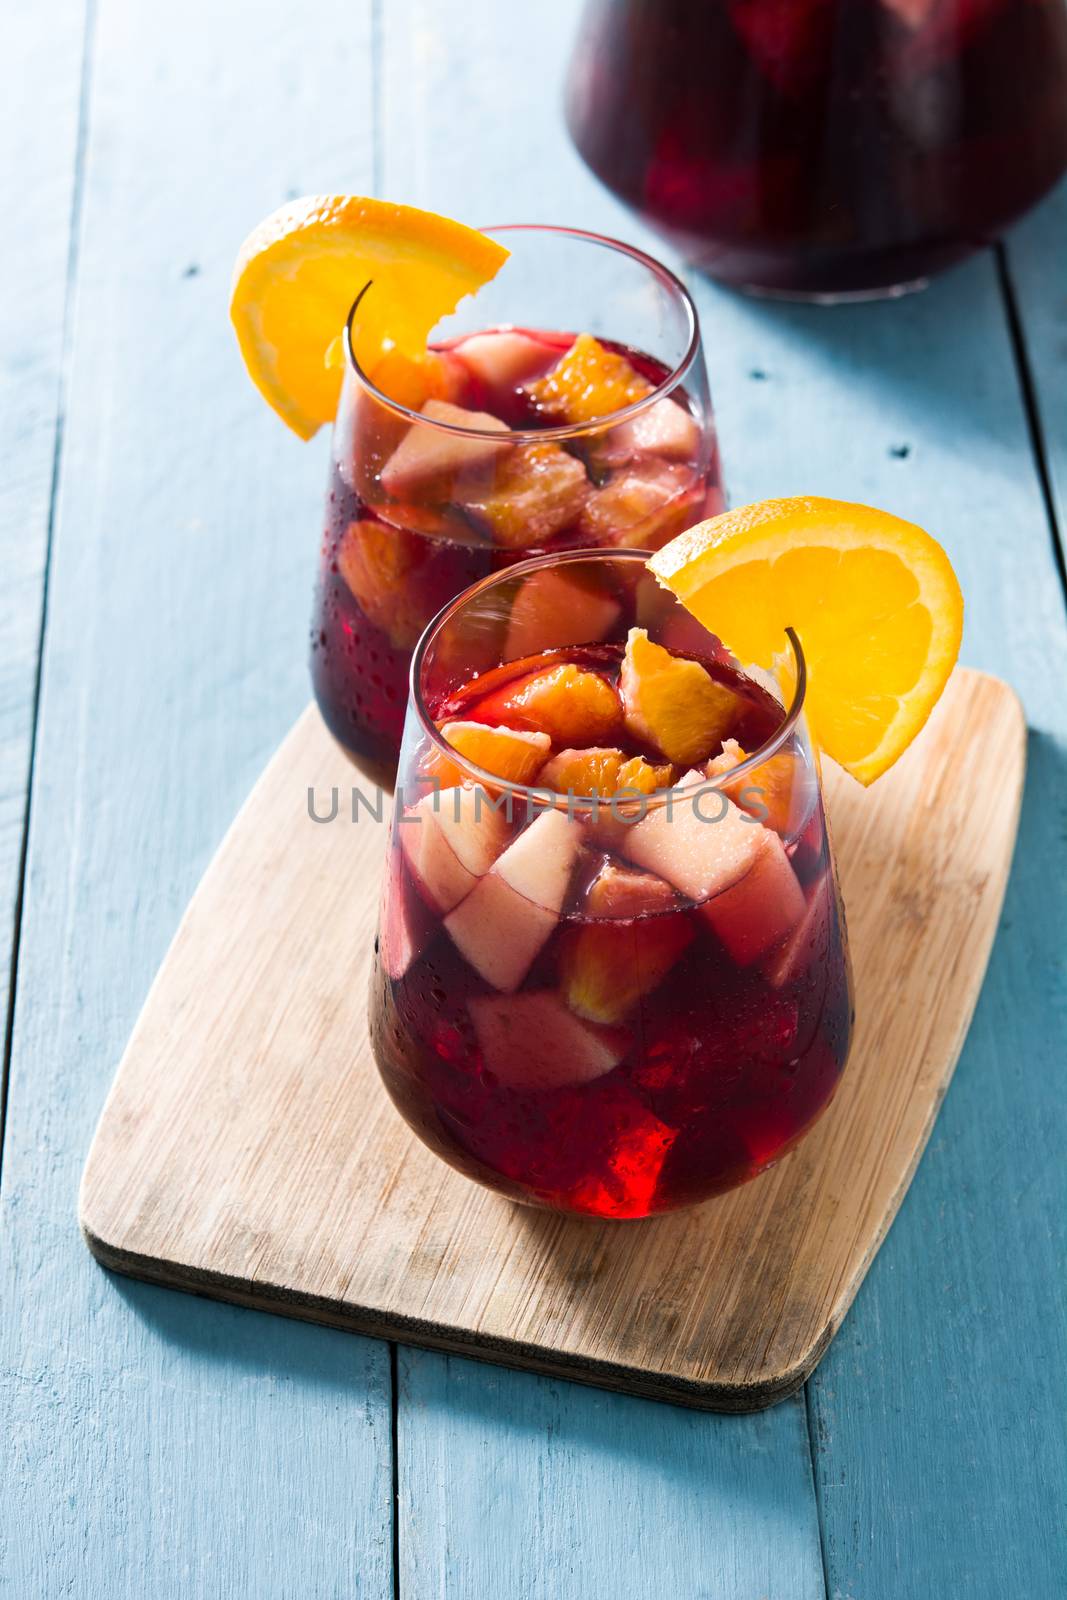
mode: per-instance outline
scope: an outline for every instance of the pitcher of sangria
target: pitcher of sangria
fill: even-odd
[[[433,1151],[467,1175],[517,1200],[596,1217],[634,1218],[696,1202],[753,1177],[787,1152],[830,1102],[846,1061],[853,1018],[849,964],[815,756],[804,721],[805,665],[796,639],[787,647],[788,706],[768,680],[746,673],[717,639],[655,582],[639,552],[577,552],[543,556],[482,580],[437,618],[415,653],[371,996],[371,1035],[382,1078],[399,1111]]]
[[[709,274],[745,289],[786,297],[832,299],[888,295],[913,287],[987,243],[1040,198],[1067,168],[1067,9],[1061,0],[588,0],[565,97],[569,127],[581,155],[605,184]]]
[[[344,373],[334,430],[331,473],[311,638],[312,680],[319,707],[330,730],[359,766],[391,788],[402,736],[411,651],[436,611],[472,582],[541,551],[620,544],[654,550],[684,527],[723,508],[718,460],[696,311],[682,283],[652,258],[616,241],[569,229],[520,225],[485,231],[510,252],[502,272],[460,307],[418,362],[387,353],[368,373],[357,358],[361,320],[372,314],[388,329],[395,310],[387,292],[361,283],[343,342]]]

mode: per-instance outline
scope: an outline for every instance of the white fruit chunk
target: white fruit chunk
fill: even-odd
[[[509,440],[489,437],[471,437],[439,428],[422,426],[417,422],[412,424],[381,471],[381,484],[388,494],[399,497],[414,494],[461,471],[481,467],[512,447]],[[505,432],[505,425],[492,414],[460,408],[448,402],[430,399],[422,408],[422,415],[431,421],[475,429],[482,435]]]
[[[488,871],[504,846],[509,828],[503,815],[494,809],[487,791],[480,786],[459,786],[425,796],[405,814],[398,825],[402,847],[410,869],[425,899],[441,914],[449,911],[472,890],[477,879]]]
[[[493,867],[445,919],[445,928],[470,965],[491,985],[504,993],[516,990],[557,923],[583,836],[580,826],[557,809],[543,812],[498,859]]]
[[[621,1038],[587,1025],[573,1015],[553,991],[544,991],[526,995],[476,997],[469,1000],[469,1011],[486,1068],[506,1086],[522,1090],[545,1090],[592,1081],[616,1067],[626,1047]]]
[[[563,573],[548,569],[532,573],[524,582],[512,605],[503,655],[503,659],[511,661],[549,649],[602,641],[616,625],[621,614],[621,605],[613,597],[588,590]]]
[[[803,893],[778,834],[760,825],[755,829],[759,847],[752,864],[742,878],[707,902],[701,911],[736,964],[744,966],[756,961],[790,932],[804,915],[805,905]]]
[[[417,898],[400,877],[392,883],[383,899],[380,934],[380,948],[382,963],[388,976],[398,982],[422,950],[429,936],[428,915],[424,910],[420,917]]]
[[[661,876],[694,902],[707,900],[742,878],[754,862],[760,847],[758,824],[720,792],[709,791],[690,800],[680,791],[707,781],[701,772],[694,770],[686,773],[674,790],[669,809],[666,803],[652,810],[646,818],[631,826],[623,843],[623,852],[639,865]]]
[[[674,400],[665,396],[633,418],[619,424],[597,442],[595,451],[598,464],[615,465],[650,456],[657,456],[665,460],[689,462],[696,465],[700,446],[700,427],[695,417]]]
[[[472,373],[490,388],[512,389],[545,369],[557,354],[551,348],[525,334],[510,329],[470,336],[456,346],[453,353]]]

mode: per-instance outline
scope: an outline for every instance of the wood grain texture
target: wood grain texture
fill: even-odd
[[[905,302],[834,310],[757,305],[697,282],[732,499],[809,490],[869,501],[918,520],[947,545],[968,602],[963,658],[1009,678],[1021,695],[1031,727],[1027,786],[1013,875],[982,999],[933,1140],[892,1232],[809,1390],[829,1595],[869,1600],[928,1600],[929,1595],[965,1593],[980,1600],[1061,1592],[1067,1565],[1063,1490],[1067,1482],[1067,1319],[1060,1289],[1067,1257],[1067,1119],[1062,1072],[1067,1024],[1064,787],[1067,780],[1067,631],[1048,524],[1034,468],[995,265],[984,256]],[[1053,280],[1065,253],[1062,244],[1044,265]]]
[[[304,450],[265,410],[243,374],[225,318],[231,260],[246,228],[294,189],[371,182],[369,5],[318,9],[330,47],[307,54],[307,19],[290,8],[103,0],[98,19],[71,377],[53,554],[3,1182],[0,1258],[0,1425],[10,1460],[0,1518],[0,1594],[13,1599],[143,1600],[392,1595],[389,1360],[385,1347],[107,1279],[87,1256],[74,1216],[79,1172],[119,1053],[186,901],[242,796],[306,698],[305,640],[326,470],[324,449]]]
[[[378,1083],[365,1022],[385,826],[361,809],[352,821],[349,770],[314,709],[307,711],[247,803],[193,899],[127,1048],[85,1168],[81,1222],[97,1258],[132,1275],[333,1323],[696,1406],[730,1411],[760,1408],[795,1391],[840,1323],[907,1186],[954,1066],[981,983],[1011,859],[1023,772],[1025,732],[1019,702],[996,678],[957,673],[921,742],[870,792],[835,772],[826,774],[856,981],[857,1026],[848,1069],[831,1112],[778,1169],[710,1205],[627,1227],[559,1217],[510,1204],[453,1173],[416,1142]],[[984,758],[1002,775],[993,791],[972,778]],[[338,796],[336,823],[312,820],[308,790],[325,816]]]
[[[36,7],[6,6],[0,14],[0,59],[4,64],[4,90],[0,98],[0,209],[10,228],[0,303],[0,748],[0,1015],[6,1025],[25,832],[41,624],[57,435],[60,423],[64,332],[72,226],[78,180],[78,140],[83,60],[87,42],[85,0],[51,0]]]

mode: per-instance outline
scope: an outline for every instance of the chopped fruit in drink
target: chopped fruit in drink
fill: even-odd
[[[514,727],[545,732],[555,745],[574,745],[580,740],[592,744],[600,744],[621,730],[622,708],[615,690],[599,673],[583,670],[572,663],[564,663],[522,679],[496,694],[479,711]]]
[[[722,789],[739,806],[772,828],[781,836],[788,836],[803,827],[813,797],[809,771],[794,755],[782,752],[767,759],[737,782],[724,784]],[[735,738],[724,741],[722,752],[705,765],[706,776],[713,779],[727,774],[748,757]]]
[[[472,890],[478,878],[486,873],[504,848],[510,830],[505,816],[495,808],[491,797],[483,787],[464,785],[425,795],[398,823],[401,845],[412,874],[427,902],[441,914],[449,911]]]
[[[652,386],[620,353],[606,348],[588,333],[581,333],[555,367],[543,377],[526,386],[526,393],[554,423],[574,425],[606,418],[643,398],[652,391]]]
[[[696,418],[674,399],[663,397],[635,416],[617,425],[595,441],[590,450],[598,467],[618,466],[651,457],[674,463],[684,463],[695,470],[700,456],[700,429]]]
[[[464,370],[451,354],[426,351],[411,357],[395,347],[385,351],[369,375],[371,382],[382,394],[410,410],[420,411],[430,400],[458,403],[464,387]]]
[[[544,733],[500,727],[491,727],[481,722],[459,720],[443,723],[440,731],[447,742],[475,767],[514,784],[528,784],[548,757],[552,741]],[[468,776],[466,771],[440,754],[434,754],[425,764],[425,777],[438,779],[442,783],[458,783]]]
[[[785,943],[766,960],[763,970],[768,981],[774,988],[779,989],[800,979],[805,969],[825,955],[829,940],[833,897],[831,878],[825,875],[818,879],[803,914]]]
[[[613,1070],[625,1052],[626,1036],[587,1026],[575,1016],[552,990],[513,996],[475,996],[467,1003],[485,1068],[503,1084],[514,1090],[537,1091],[590,1082]]]
[[[623,762],[622,752],[615,748],[587,747],[563,749],[548,761],[536,778],[538,786],[550,788],[561,794],[607,797],[614,793],[618,785],[618,774]]]
[[[678,898],[671,886],[655,874],[631,869],[608,860],[587,890],[583,908],[590,917],[613,919],[641,917],[663,912],[678,906]]]
[[[581,828],[561,811],[548,809],[535,819],[445,920],[444,925],[460,952],[486,982],[503,992],[516,990],[557,923],[582,840]]]
[[[673,792],[670,808],[664,803],[627,829],[622,845],[623,854],[639,865],[658,874],[696,903],[717,895],[743,877],[754,864],[760,848],[761,827],[726,796],[707,789],[688,798],[683,792],[704,782],[704,775],[695,769],[685,774]]]
[[[587,923],[567,930],[559,949],[559,968],[563,994],[569,1007],[586,1020],[606,1024],[617,1024],[647,995],[660,984],[694,939],[693,919],[684,912],[627,922],[607,920]]]
[[[531,573],[523,582],[511,608],[504,654],[506,660],[518,659],[537,651],[601,641],[610,634],[621,616],[622,605],[610,596],[595,593],[567,574],[549,569]]]
[[[503,329],[467,337],[455,348],[455,355],[488,390],[504,393],[512,391],[528,379],[541,372],[555,358],[552,348],[522,332]]]
[[[498,272],[509,252],[484,234],[432,213],[364,197],[318,195],[291,201],[260,223],[242,245],[234,270],[230,311],[248,374],[272,407],[305,440],[335,416],[342,378],[341,365],[327,363],[326,354],[344,328],[355,293],[371,284],[359,307],[356,351],[365,372],[374,368],[387,341],[410,357],[419,356],[434,325]]]
[[[513,446],[496,464],[490,483],[480,483],[473,492],[464,492],[461,486],[452,498],[476,524],[483,525],[495,543],[509,549],[523,549],[545,543],[578,517],[591,491],[583,464],[551,441]]]
[[[783,647],[784,629],[792,625],[800,638],[808,667],[806,714],[820,746],[865,785],[890,767],[920,730],[940,696],[957,657],[962,632],[963,601],[953,569],[941,547],[920,528],[874,508],[821,499],[768,500],[723,514],[684,532],[650,559],[650,569],[702,623],[717,628],[740,658],[769,668]]]
[[[714,679],[699,663],[678,658],[650,639],[645,629],[631,628],[619,680],[628,731],[678,765],[691,765],[706,758],[711,750],[728,733],[738,711],[737,695]]]
[[[659,789],[670,787],[674,782],[677,772],[676,767],[670,763],[651,763],[642,756],[636,756],[623,763],[618,773],[618,790],[623,791],[635,791],[639,794],[649,794]]]
[[[380,934],[380,954],[383,967],[390,978],[399,982],[430,941],[438,927],[428,907],[416,891],[413,882],[402,873],[396,873],[394,881],[383,895]]]
[[[742,878],[707,901],[700,909],[733,960],[741,967],[754,962],[788,935],[804,914],[804,895],[778,834],[759,825],[752,827],[758,847],[751,865]]]
[[[444,424],[442,428],[412,423],[401,442],[380,472],[382,486],[388,494],[401,499],[435,490],[442,495],[454,494],[455,480],[462,474],[484,469],[512,447],[509,440],[491,437],[506,431],[503,423],[489,413],[467,410],[442,400],[431,399],[420,410],[429,423]],[[449,430],[459,427],[477,430],[478,437]]]
[[[811,88],[825,68],[825,60],[833,38],[834,6],[831,0],[729,0],[729,17],[745,43],[755,63],[777,90],[786,95],[799,96]]]
[[[582,510],[579,526],[583,538],[591,545],[603,546],[614,545],[656,549],[686,526],[704,493],[690,468],[652,461],[618,472],[601,488],[590,493]]]
[[[338,549],[337,562],[340,573],[369,621],[389,638],[394,647],[409,649],[414,647],[427,621],[417,591],[405,579],[413,559],[410,540],[398,530],[370,520],[357,520],[349,524]]]

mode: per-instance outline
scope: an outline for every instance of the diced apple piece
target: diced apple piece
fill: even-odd
[[[743,877],[753,865],[760,848],[760,826],[725,796],[708,790],[689,799],[684,791],[705,781],[703,774],[695,770],[686,773],[674,790],[669,807],[665,801],[641,820],[628,828],[621,848],[629,859],[660,876],[694,902],[706,901]]]
[[[476,880],[488,871],[505,846],[509,830],[507,822],[482,786],[458,786],[426,795],[404,815],[398,825],[402,847],[410,869],[424,897],[435,910],[442,914],[451,910],[474,887]]]
[[[553,369],[543,377],[526,386],[526,392],[552,421],[568,424],[581,424],[609,417],[652,392],[652,386],[620,353],[607,349],[588,333],[581,333]]]
[[[468,337],[455,347],[453,353],[473,375],[489,388],[501,391],[512,390],[547,367],[555,353],[550,347],[526,334],[513,330],[502,329]]]
[[[431,399],[422,407],[421,414],[430,421],[478,430],[479,438],[413,423],[381,471],[381,483],[387,493],[400,499],[423,493],[435,486],[448,487],[450,479],[462,472],[483,467],[512,448],[510,440],[492,438],[493,434],[506,432],[505,425],[489,413],[468,410],[444,401]]]
[[[825,946],[831,913],[833,891],[829,875],[825,874],[819,879],[803,914],[785,943],[766,960],[763,970],[772,987],[781,988],[799,978],[817,950]]]
[[[743,878],[711,899],[702,907],[703,913],[721,942],[738,965],[747,965],[755,961],[787,935],[803,915],[805,906],[803,893],[779,836],[771,830],[757,825],[753,830],[757,835],[759,849],[752,864]]]
[[[677,906],[677,895],[667,882],[654,874],[626,868],[609,861],[602,869],[587,892],[583,909],[592,917],[603,919],[626,919],[657,914]]]
[[[587,543],[600,547],[618,545],[657,549],[696,516],[696,507],[701,491],[690,468],[652,461],[620,471],[602,488],[591,493],[582,512],[579,529]]]
[[[595,455],[598,466],[612,466],[640,460],[645,457],[658,457],[665,461],[684,462],[696,466],[700,452],[700,427],[695,417],[678,402],[668,397],[663,397],[635,416],[615,426],[596,442]]]
[[[656,916],[630,922],[611,921],[591,922],[567,931],[560,945],[560,973],[563,993],[569,1007],[586,1020],[606,1024],[617,1023],[663,980],[694,939],[693,914],[684,912],[671,916]]]
[[[595,592],[562,572],[546,569],[531,574],[523,583],[512,605],[505,643],[504,658],[511,661],[549,649],[580,644],[597,643],[605,639],[615,627],[621,614],[621,604],[611,596]]]
[[[429,909],[418,894],[405,873],[397,870],[383,895],[380,922],[380,957],[387,975],[396,982],[402,979],[412,963],[428,944],[436,925]]]
[[[504,992],[515,991],[556,926],[582,840],[581,828],[560,810],[548,810],[537,817],[445,920],[445,927],[462,954],[487,983]]]
[[[474,997],[467,1003],[485,1067],[505,1086],[522,1091],[549,1090],[593,1081],[611,1071],[625,1054],[626,1039],[589,1026],[573,1015],[553,991],[544,991],[525,995]]]
[[[583,464],[551,441],[516,446],[497,464],[490,483],[479,483],[472,492],[457,491],[453,499],[475,521],[484,526],[495,543],[508,549],[522,549],[545,543],[578,518],[591,491]]]
[[[722,740],[738,713],[737,695],[714,679],[699,663],[675,656],[651,640],[645,629],[630,628],[619,683],[625,714],[626,727],[635,737],[661,751],[673,764],[688,765],[706,759],[711,749]]]

